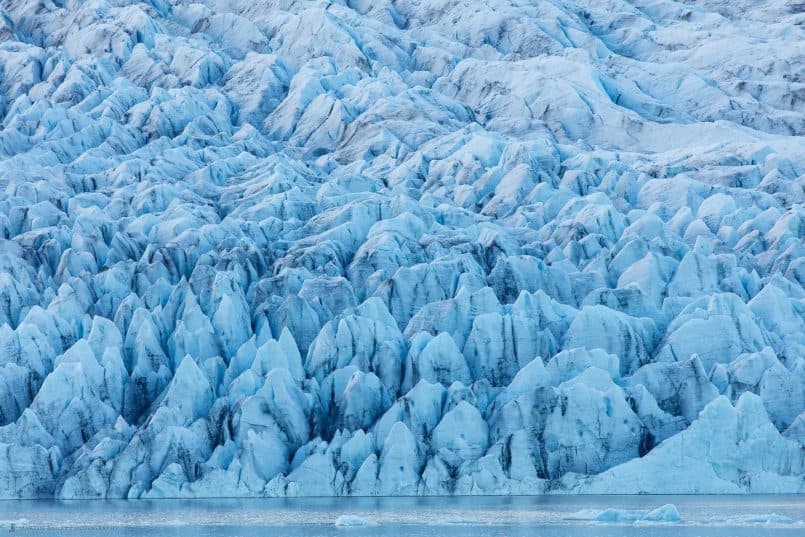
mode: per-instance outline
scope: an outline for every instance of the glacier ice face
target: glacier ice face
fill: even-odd
[[[463,2],[270,0],[0,1],[0,497],[123,498],[238,496],[486,494],[573,492],[805,492],[805,107],[803,97],[803,15],[794,3],[614,0],[596,5],[572,0]],[[666,506],[641,518],[672,521],[676,510]]]
[[[712,401],[689,428],[663,442],[643,458],[633,460],[573,485],[575,490],[592,493],[614,490],[631,490],[637,493],[679,492],[720,494],[745,491],[767,493],[801,489],[805,451],[800,443],[782,437],[768,418],[760,398],[753,393],[744,393],[733,408],[726,396],[720,396]]]

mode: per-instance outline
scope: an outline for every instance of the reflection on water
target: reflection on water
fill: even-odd
[[[805,535],[805,496],[539,496],[531,497],[389,498],[338,498],[112,501],[0,501],[1,532],[32,536],[41,535],[100,536],[111,535],[177,537],[229,536],[286,536],[290,537],[349,536],[459,537],[528,536],[696,536]],[[607,509],[635,511],[653,509],[666,504],[677,505],[680,522],[600,522],[577,516],[581,511],[587,515]],[[339,517],[354,524],[366,521],[368,526],[335,524]]]

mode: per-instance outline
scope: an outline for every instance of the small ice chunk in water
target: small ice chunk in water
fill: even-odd
[[[8,520],[0,520],[0,528],[9,528],[13,531],[16,526],[23,526],[28,524],[29,520],[25,518],[18,518],[20,519]]]
[[[782,525],[796,525],[800,526],[805,525],[805,522],[801,520],[795,520],[787,516],[774,513],[752,513],[748,514],[726,517],[715,517],[710,520],[710,524],[721,526],[744,526],[748,525],[752,526],[759,525],[773,526]]]
[[[775,513],[768,513],[766,514],[752,514],[741,517],[741,521],[754,524],[791,524],[795,521],[789,517]]]
[[[601,511],[595,510],[585,509],[570,514],[564,517],[565,520],[595,520],[597,516],[601,513]]]
[[[336,527],[354,527],[371,526],[375,526],[376,523],[367,520],[359,516],[355,515],[341,515],[336,519],[335,524]]]

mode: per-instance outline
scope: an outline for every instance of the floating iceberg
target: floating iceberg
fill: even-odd
[[[334,524],[337,527],[357,527],[373,526],[378,525],[364,518],[357,515],[340,515],[336,520]]]
[[[672,523],[682,521],[676,506],[672,504],[666,504],[653,510],[627,509],[609,508],[600,511],[594,510],[583,510],[564,517],[568,520],[588,520],[600,522],[623,523],[650,522],[665,522]]]
[[[711,524],[717,526],[731,526],[735,527],[748,526],[761,526],[775,528],[785,528],[805,526],[805,521],[801,520],[797,520],[789,516],[775,513],[752,513],[750,514],[736,515],[729,517],[714,517],[706,521],[707,524]]]

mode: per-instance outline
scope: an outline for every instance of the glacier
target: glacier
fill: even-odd
[[[800,0],[609,0],[591,3],[574,0],[138,0],[0,0],[0,498],[124,498],[621,493],[805,493],[805,10]]]

